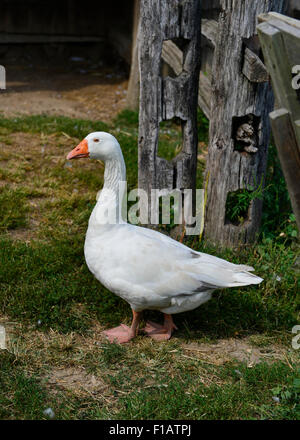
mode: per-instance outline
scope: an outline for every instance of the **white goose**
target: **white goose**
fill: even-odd
[[[146,309],[155,309],[164,313],[164,325],[151,322],[146,323],[145,332],[155,340],[169,340],[175,327],[171,314],[192,310],[209,300],[214,289],[259,284],[263,279],[249,273],[253,267],[234,264],[222,259],[203,253],[197,252],[165,235],[153,230],[129,224],[119,216],[114,223],[105,219],[110,209],[118,205],[119,182],[126,181],[126,169],[120,145],[113,135],[103,132],[96,132],[90,134],[66,156],[68,160],[83,157],[102,160],[105,164],[104,185],[89,221],[84,248],[86,263],[92,273],[104,286],[128,302],[133,310],[133,320],[130,328],[124,324],[104,332],[110,342],[116,341],[120,343],[128,342],[137,335],[142,311]]]

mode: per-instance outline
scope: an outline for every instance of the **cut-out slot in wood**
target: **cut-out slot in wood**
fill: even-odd
[[[227,193],[227,196],[225,212],[225,224],[231,224],[235,226],[240,226],[244,224],[249,218],[249,214],[252,201],[252,194],[251,196],[252,191],[245,189],[240,189],[236,191]]]
[[[182,148],[182,133],[184,121],[176,117],[170,120],[160,122],[160,125],[158,143],[158,149],[157,153],[159,157],[163,158],[169,161],[173,159],[181,152]]]
[[[264,63],[264,59],[263,54],[259,40],[257,34],[251,37],[243,40],[243,55],[242,72],[250,82],[257,83],[261,83],[269,81],[269,74]]]
[[[262,51],[258,35],[253,35],[252,37],[243,39],[243,44],[244,48],[248,48],[249,49],[260,58],[263,63],[264,61],[263,53]]]
[[[258,134],[260,121],[260,117],[256,116],[252,114],[250,114],[240,117],[233,117],[232,132],[232,137],[234,141],[234,150],[242,153],[244,152],[252,154],[256,153],[258,150],[258,141],[259,137]]]
[[[178,76],[182,73],[186,51],[187,51],[190,41],[191,40],[180,38],[176,38],[171,40],[163,40],[161,59],[162,60],[161,67],[161,75],[163,78],[167,76],[174,77]]]

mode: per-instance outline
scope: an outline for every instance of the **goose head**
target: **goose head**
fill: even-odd
[[[85,137],[67,156],[67,160],[83,158],[88,158],[101,160],[105,162],[110,159],[116,159],[122,155],[121,151],[120,146],[116,138],[112,135],[108,133],[104,132],[94,132]]]

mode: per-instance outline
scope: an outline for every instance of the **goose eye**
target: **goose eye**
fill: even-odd
[[[99,142],[99,138],[96,138],[92,140],[95,142]]]

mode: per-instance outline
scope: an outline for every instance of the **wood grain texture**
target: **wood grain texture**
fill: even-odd
[[[300,230],[300,153],[297,147],[297,143],[290,113],[285,109],[279,109],[270,114],[272,129],[280,161],[288,188],[292,206],[296,219],[299,230]]]
[[[198,104],[208,119],[210,117],[211,89],[211,82],[210,65],[208,67],[206,60],[211,65],[212,56],[208,53],[214,50],[215,41],[218,31],[218,22],[213,19],[202,19],[201,24],[201,30],[202,36],[210,45],[210,49],[202,40],[201,53],[202,67],[199,79],[199,85]],[[176,75],[179,75],[182,71],[183,53],[181,49],[175,44],[171,40],[163,41],[162,52],[162,58],[165,63],[172,68]],[[255,70],[260,72],[258,66]]]
[[[201,22],[202,27],[202,31],[201,29],[202,35],[203,35],[210,41],[213,46],[215,46],[216,36],[217,38],[218,27],[218,23],[216,20],[210,19],[202,19],[202,24]]]
[[[248,48],[246,48],[244,54],[244,58],[243,73],[249,81],[254,82],[265,82],[269,80],[269,76],[266,68],[264,64],[258,55],[257,55]]]
[[[300,44],[300,22],[291,18],[277,14],[271,13],[260,16],[258,30],[266,64],[270,73],[278,107],[280,108],[270,115],[273,133],[279,157],[284,174],[297,224],[300,230],[300,119],[300,106],[299,95],[292,85],[292,71],[295,64],[299,64]]]
[[[292,122],[297,135],[298,145],[300,149],[300,133],[298,125],[296,122],[300,120],[300,106],[299,97],[296,90],[292,86],[292,70],[294,65],[299,65],[300,61],[299,57],[300,51],[300,22],[291,18],[283,16],[278,16],[278,14],[268,14],[260,17],[261,24],[258,25],[258,31],[267,67],[272,79],[272,82],[278,104],[278,107],[288,109],[292,116]]]
[[[242,72],[244,41],[256,35],[257,15],[273,10],[280,12],[285,9],[286,4],[285,0],[221,0],[222,10],[219,19],[219,29],[216,43],[214,61],[212,72],[212,94],[211,105],[212,109],[210,123],[210,141],[206,172],[209,177],[205,229],[205,237],[215,243],[232,246],[249,243],[254,240],[259,229],[262,209],[262,201],[257,199],[252,202],[249,208],[248,215],[244,223],[237,226],[229,222],[225,215],[226,202],[228,194],[248,187],[257,185],[264,179],[270,130],[269,113],[273,108],[273,98],[271,88],[268,83],[251,83]],[[235,147],[236,128],[233,122],[253,114],[259,122],[255,132],[257,153],[250,153],[243,151],[238,151]]]
[[[167,63],[172,69],[177,76],[182,72],[183,54],[182,50],[179,49],[177,45],[170,40],[163,42],[162,51],[162,57],[163,61]],[[199,106],[205,114],[207,118],[210,118],[211,87],[210,79],[206,72],[200,71],[199,81],[198,104]]]
[[[139,25],[139,20],[140,0],[134,0],[133,22],[132,43],[131,64],[130,73],[127,92],[126,105],[127,108],[133,110],[138,110],[139,106],[139,102],[140,82],[139,73],[138,50],[138,45],[139,37],[138,33]]]

